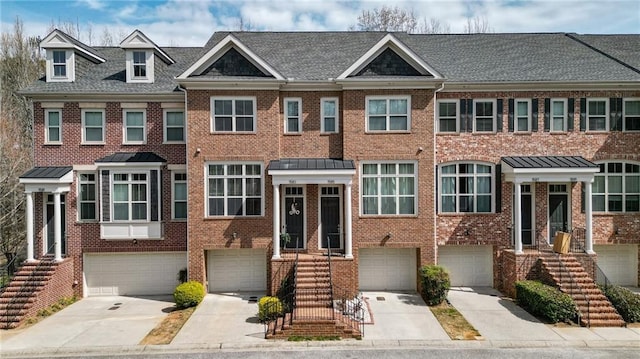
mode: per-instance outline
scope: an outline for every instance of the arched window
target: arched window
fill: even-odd
[[[594,176],[594,181],[592,189],[593,211],[600,212],[640,212],[640,164],[631,162],[619,161],[621,162],[602,162],[598,163],[601,171]]]
[[[495,191],[495,165],[489,163],[462,162],[458,163],[444,163],[439,166],[439,204],[440,212],[445,213],[463,213],[467,212],[488,213],[493,212],[493,198]]]

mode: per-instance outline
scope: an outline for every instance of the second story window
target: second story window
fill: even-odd
[[[454,133],[458,131],[457,126],[458,122],[459,108],[459,102],[456,100],[442,100],[438,102],[438,132],[443,133]]]
[[[608,123],[607,119],[608,115],[608,103],[607,99],[587,99],[587,131],[608,131]]]
[[[221,216],[258,216],[262,215],[263,201],[263,182],[262,165],[257,163],[214,163],[207,164],[207,180],[206,184],[207,192],[207,214],[210,217]]]
[[[164,110],[164,141],[168,142],[185,143],[185,130],[184,111],[180,110]]]
[[[623,116],[623,123],[625,131],[640,131],[640,99],[637,98],[633,99],[624,99]]]
[[[133,51],[133,78],[147,78],[146,61],[146,52],[142,51]]]
[[[551,99],[550,102],[551,109],[550,110],[550,122],[551,120],[550,129],[551,132],[563,132],[567,131],[567,116],[568,112],[566,99]]]
[[[148,197],[149,199],[147,180],[148,176],[147,173],[114,173],[112,190],[113,200],[113,220],[130,221],[145,221],[149,219],[148,208]]]
[[[399,96],[387,97],[369,96],[366,101],[366,131],[371,132],[383,132],[388,131],[405,132],[410,130],[411,126],[410,107],[410,96]]]
[[[284,98],[284,111],[285,129],[285,133],[302,133],[302,100],[299,98]]]
[[[339,133],[338,104],[338,98],[322,98],[321,101],[321,133]]]
[[[53,77],[66,78],[67,76],[66,55],[66,51],[62,50],[53,50]]]
[[[123,110],[123,120],[124,124],[123,135],[123,143],[128,144],[141,144],[145,143],[146,139],[146,121],[145,119],[146,115],[146,111],[142,110]]]
[[[61,109],[50,109],[45,111],[45,143],[50,144],[57,144],[62,143],[62,139],[61,134],[62,130],[62,126]]]
[[[175,219],[187,219],[187,177],[186,173],[182,172],[172,172],[172,218]]]
[[[640,164],[628,162],[606,162],[599,164],[600,170],[594,177],[592,193],[593,205],[593,210],[599,212],[640,212]]]
[[[96,196],[96,173],[80,173],[78,176],[79,196],[78,201],[79,221],[95,220],[97,219],[96,210],[97,205]]]
[[[496,111],[495,100],[475,100],[474,105],[474,132],[496,132]]]
[[[485,212],[492,212],[493,180],[493,165],[476,163],[442,164],[439,169],[439,207],[441,213]]]
[[[84,144],[103,144],[105,136],[104,110],[98,109],[82,109],[82,123],[83,129],[82,136],[83,136],[82,140]]]
[[[417,188],[416,162],[383,162],[381,163],[363,163],[361,168],[362,174],[362,178],[361,211],[363,215],[413,215],[417,213],[417,202],[416,198]]]
[[[211,133],[238,132],[256,132],[256,102],[255,98],[221,98],[211,97]]]

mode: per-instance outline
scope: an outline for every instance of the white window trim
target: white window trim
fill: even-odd
[[[154,55],[153,50],[147,49],[127,49],[125,53],[126,61],[126,79],[127,83],[154,83]],[[146,77],[138,77],[134,76],[133,52],[145,52],[146,56]]]
[[[497,132],[497,99],[475,99],[473,102],[473,133],[493,133]],[[476,107],[478,103],[492,103],[492,131],[477,131],[477,116]],[[514,122],[514,129],[516,127]],[[515,114],[514,117],[515,119]]]
[[[82,171],[77,173],[77,216],[76,221],[82,223],[89,223],[98,222],[99,216],[100,216],[98,204],[99,182],[99,173],[92,171]],[[81,186],[84,184],[91,184],[92,182],[94,185],[95,191],[94,195],[95,219],[81,219],[81,204],[89,201],[82,201],[81,196]],[[80,176],[84,174],[94,174],[94,181],[82,181]]]
[[[210,134],[255,134],[257,131],[257,98],[254,96],[223,96],[225,97],[212,96],[210,99]],[[214,121],[215,117],[214,110],[215,112],[214,103],[217,100],[229,100],[233,101],[232,112],[232,131],[215,131],[215,125]],[[253,131],[236,131],[236,123],[235,104],[236,100],[251,100],[253,104]]]
[[[75,52],[70,49],[66,49],[50,48],[46,50],[46,74],[47,82],[71,82],[75,80],[75,70],[74,66],[75,62]],[[53,59],[53,51],[65,51],[66,67],[66,76],[55,76],[54,66]]]
[[[334,133],[340,133],[339,123],[340,125],[339,116],[340,113],[339,108],[339,97],[324,97],[320,99],[321,123],[321,133],[329,134]],[[335,131],[327,131],[325,128],[325,117],[329,117],[324,112],[324,102],[335,102],[335,113],[334,117],[335,125],[334,123]]]
[[[528,133],[532,132],[532,100],[523,98],[515,98],[514,101],[514,132],[519,133]],[[527,103],[527,130],[519,130],[518,125],[518,113],[517,111],[519,102],[523,102]]]
[[[175,179],[175,174],[185,174],[186,176],[186,171],[183,170],[177,171],[171,171],[171,216],[172,220],[177,221],[186,221],[187,218],[176,218],[175,213],[175,206],[176,202],[175,195],[175,183],[183,183],[188,186],[188,179],[177,181]],[[180,202],[188,203],[188,193],[187,198],[183,201],[181,200]],[[188,211],[186,216],[188,217]]]
[[[260,162],[250,161],[246,162],[242,161],[209,161],[204,163],[204,218],[213,218],[217,219],[224,218],[257,218],[265,216],[265,172],[264,163]],[[226,202],[227,199],[226,182],[225,180],[225,192],[224,197],[225,203],[225,215],[209,215],[209,172],[208,165],[221,165],[225,166],[232,165],[242,165],[244,171],[247,165],[260,165],[260,176],[262,189],[261,192],[261,196],[260,215],[245,215],[239,216],[226,214],[228,210]],[[214,176],[214,178],[222,178],[226,180],[229,176],[226,175],[222,176]],[[243,198],[246,197],[246,189],[243,181]],[[245,174],[241,178],[246,179]]]
[[[296,97],[288,97],[283,99],[284,129],[284,134],[301,134],[303,131],[302,125],[303,123],[302,119],[303,115],[302,106],[302,98]],[[298,131],[290,131],[288,127],[288,123],[289,117],[296,117],[288,113],[288,103],[298,103],[298,113],[297,117],[298,127]]]
[[[585,112],[586,122],[585,124],[586,128],[586,132],[608,132],[610,127],[609,118],[610,114],[609,107],[609,98],[587,98],[586,101]],[[594,130],[590,129],[590,122],[589,109],[590,103],[595,102],[600,102],[604,100],[605,106],[605,115],[604,113],[605,121],[605,129],[598,129]]]
[[[82,126],[82,144],[95,145],[101,145],[105,144],[106,120],[105,109],[99,108],[84,108],[81,110]],[[85,116],[86,112],[100,112],[102,115],[102,141],[86,141],[86,126],[85,121],[86,117]]]
[[[365,96],[365,128],[367,133],[410,133],[412,128],[411,123],[411,114],[412,110],[411,103],[411,95],[394,95],[390,96],[378,95],[373,96]],[[369,130],[369,100],[387,100],[386,126],[387,130]],[[390,130],[390,114],[388,113],[390,100],[407,100],[407,130]]]
[[[52,108],[50,109],[45,109],[45,144],[63,144],[62,131],[62,108]],[[59,123],[57,127],[59,131],[59,140],[55,141],[51,141],[49,137],[50,137],[50,131],[51,127],[49,123],[49,117],[51,112],[57,112],[59,115]]]
[[[639,132],[640,130],[627,130],[626,127],[626,123],[625,119],[626,115],[626,103],[629,102],[635,102],[640,101],[640,97],[636,97],[634,98],[624,98],[623,101],[622,117],[622,121],[623,131],[628,132]]]
[[[123,121],[122,143],[128,145],[133,145],[146,144],[147,140],[147,122],[146,109],[123,109],[122,121]],[[143,133],[143,137],[142,141],[129,141],[127,138],[127,113],[142,113],[143,119],[143,123],[142,127]],[[140,128],[136,126],[131,128]]]
[[[549,132],[562,133],[568,131],[568,102],[567,98],[551,98],[549,104],[550,102],[550,108],[548,109],[549,113]],[[563,126],[562,130],[554,130],[554,125],[553,104],[555,102],[563,102]]]
[[[460,132],[459,126],[460,122],[460,101],[456,99],[446,99],[442,100],[438,100],[436,108],[437,116],[437,125],[436,123],[438,133],[449,133],[451,134]],[[455,104],[456,108],[455,125],[455,131],[442,131],[440,127],[440,103],[451,103]]]
[[[110,191],[111,195],[109,196],[111,216],[111,223],[147,223],[151,222],[151,175],[150,170],[137,170],[132,169],[128,170],[110,171]],[[116,183],[115,178],[116,174],[145,174],[147,179],[143,182],[146,184],[146,219],[138,219],[134,220],[130,219],[124,220],[118,220],[114,219],[115,208],[114,193],[114,187]],[[142,183],[142,181],[133,181],[128,179],[126,183],[128,186],[128,198],[127,202],[129,206],[129,219],[132,215],[131,207],[132,201],[131,188],[131,184],[136,183]],[[118,180],[118,184],[125,183]],[[160,203],[160,196],[159,194],[158,202]]]
[[[604,164],[606,171],[605,173],[600,172],[595,174],[594,177],[604,177],[604,193],[598,193],[592,192],[592,202],[594,196],[604,196],[605,204],[604,211],[599,211],[593,210],[594,213],[611,214],[621,214],[625,213],[636,214],[640,213],[635,211],[626,211],[626,207],[627,195],[636,195],[636,193],[628,193],[626,190],[626,178],[628,174],[625,168],[625,164],[640,165],[640,162],[628,161],[611,159],[613,160],[598,161],[594,162],[599,165]],[[608,179],[610,175],[615,176],[621,176],[622,188],[621,193],[609,193],[608,184]],[[622,198],[622,211],[609,211],[609,195],[620,195]],[[609,163],[622,163],[622,173],[609,173],[607,168]],[[631,174],[631,176],[635,176],[635,174]]]
[[[474,214],[490,214],[495,213],[495,206],[496,186],[498,185],[496,182],[495,164],[487,162],[475,161],[455,161],[451,162],[446,162],[438,165],[438,174],[437,179],[438,189],[437,193],[438,209],[437,214],[440,215],[444,214],[447,215],[453,214],[457,215]],[[460,195],[459,190],[457,186],[459,182],[460,174],[458,168],[458,164],[465,164],[482,165],[491,167],[491,171],[490,175],[491,181],[491,210],[488,212],[477,212],[477,200],[474,200],[474,211],[466,212],[461,212],[459,199]],[[443,173],[442,168],[451,165],[456,165],[456,174],[447,174],[443,177],[456,177],[456,183],[455,194],[456,202],[456,210],[453,212],[444,212],[442,204],[442,183]],[[477,199],[477,180],[474,181],[474,191],[473,196]],[[476,170],[473,174],[474,179],[476,179],[478,174]],[[480,177],[490,177],[484,175]]]
[[[186,143],[186,111],[182,108],[165,108],[163,111],[163,143],[168,144],[182,144]],[[183,141],[178,141],[168,140],[167,137],[168,124],[167,123],[167,114],[170,112],[179,112],[183,114],[183,124],[182,128],[183,132]],[[177,128],[175,125],[170,128]]]
[[[398,161],[364,161],[360,162],[359,169],[360,173],[359,180],[359,185],[361,189],[359,197],[360,203],[359,215],[363,217],[418,217],[418,209],[419,197],[418,189],[419,175],[418,162],[411,160],[400,160]],[[383,164],[394,164],[397,166],[400,164],[412,164],[414,167],[413,179],[414,178],[414,214],[402,214],[398,213],[399,207],[399,201],[396,202],[396,214],[385,214],[381,213],[381,200],[378,201],[378,214],[364,214],[364,188],[363,186],[364,178],[369,178],[374,177],[378,178],[389,177],[393,177],[397,179],[401,177],[412,177],[405,174],[401,174],[397,173],[393,176],[389,175],[384,175],[378,172],[376,175],[365,175],[363,169],[364,165],[373,165],[371,164],[379,166]],[[377,199],[382,198],[381,191],[378,189]],[[399,191],[396,191],[395,199],[399,199],[400,195]],[[378,181],[378,186],[380,186],[381,181]],[[400,185],[398,180],[396,186]]]

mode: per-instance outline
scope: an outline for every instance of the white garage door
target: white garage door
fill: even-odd
[[[597,254],[597,259],[598,265],[602,270],[608,279],[615,284],[621,285],[638,286],[638,245],[594,245],[594,250]],[[604,279],[599,276],[598,281],[603,283]]]
[[[163,252],[145,253],[138,252],[132,253],[84,254],[84,275],[86,292],[88,296],[112,295],[149,295],[172,294],[178,284],[178,272],[187,267],[187,256],[185,252]]]
[[[493,286],[493,258],[491,246],[442,246],[438,248],[438,263],[449,271],[452,286]]]
[[[359,285],[361,290],[403,290],[416,291],[416,275],[417,271],[416,260],[416,250],[412,248],[363,248],[359,250]]]
[[[208,251],[208,268],[207,273],[210,292],[262,291],[265,291],[267,287],[267,270],[266,251],[263,249],[228,249],[224,250],[214,250]]]

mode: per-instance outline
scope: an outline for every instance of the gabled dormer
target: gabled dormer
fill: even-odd
[[[106,60],[99,55],[90,47],[84,44],[63,32],[57,29],[55,29],[43,39],[40,45],[46,52],[46,82],[71,82],[75,81],[76,55],[82,56],[95,63],[104,63]]]
[[[120,43],[120,47],[125,50],[126,70],[126,83],[154,83],[155,61],[156,56],[168,65],[176,63],[171,57],[139,30],[135,30]]]

